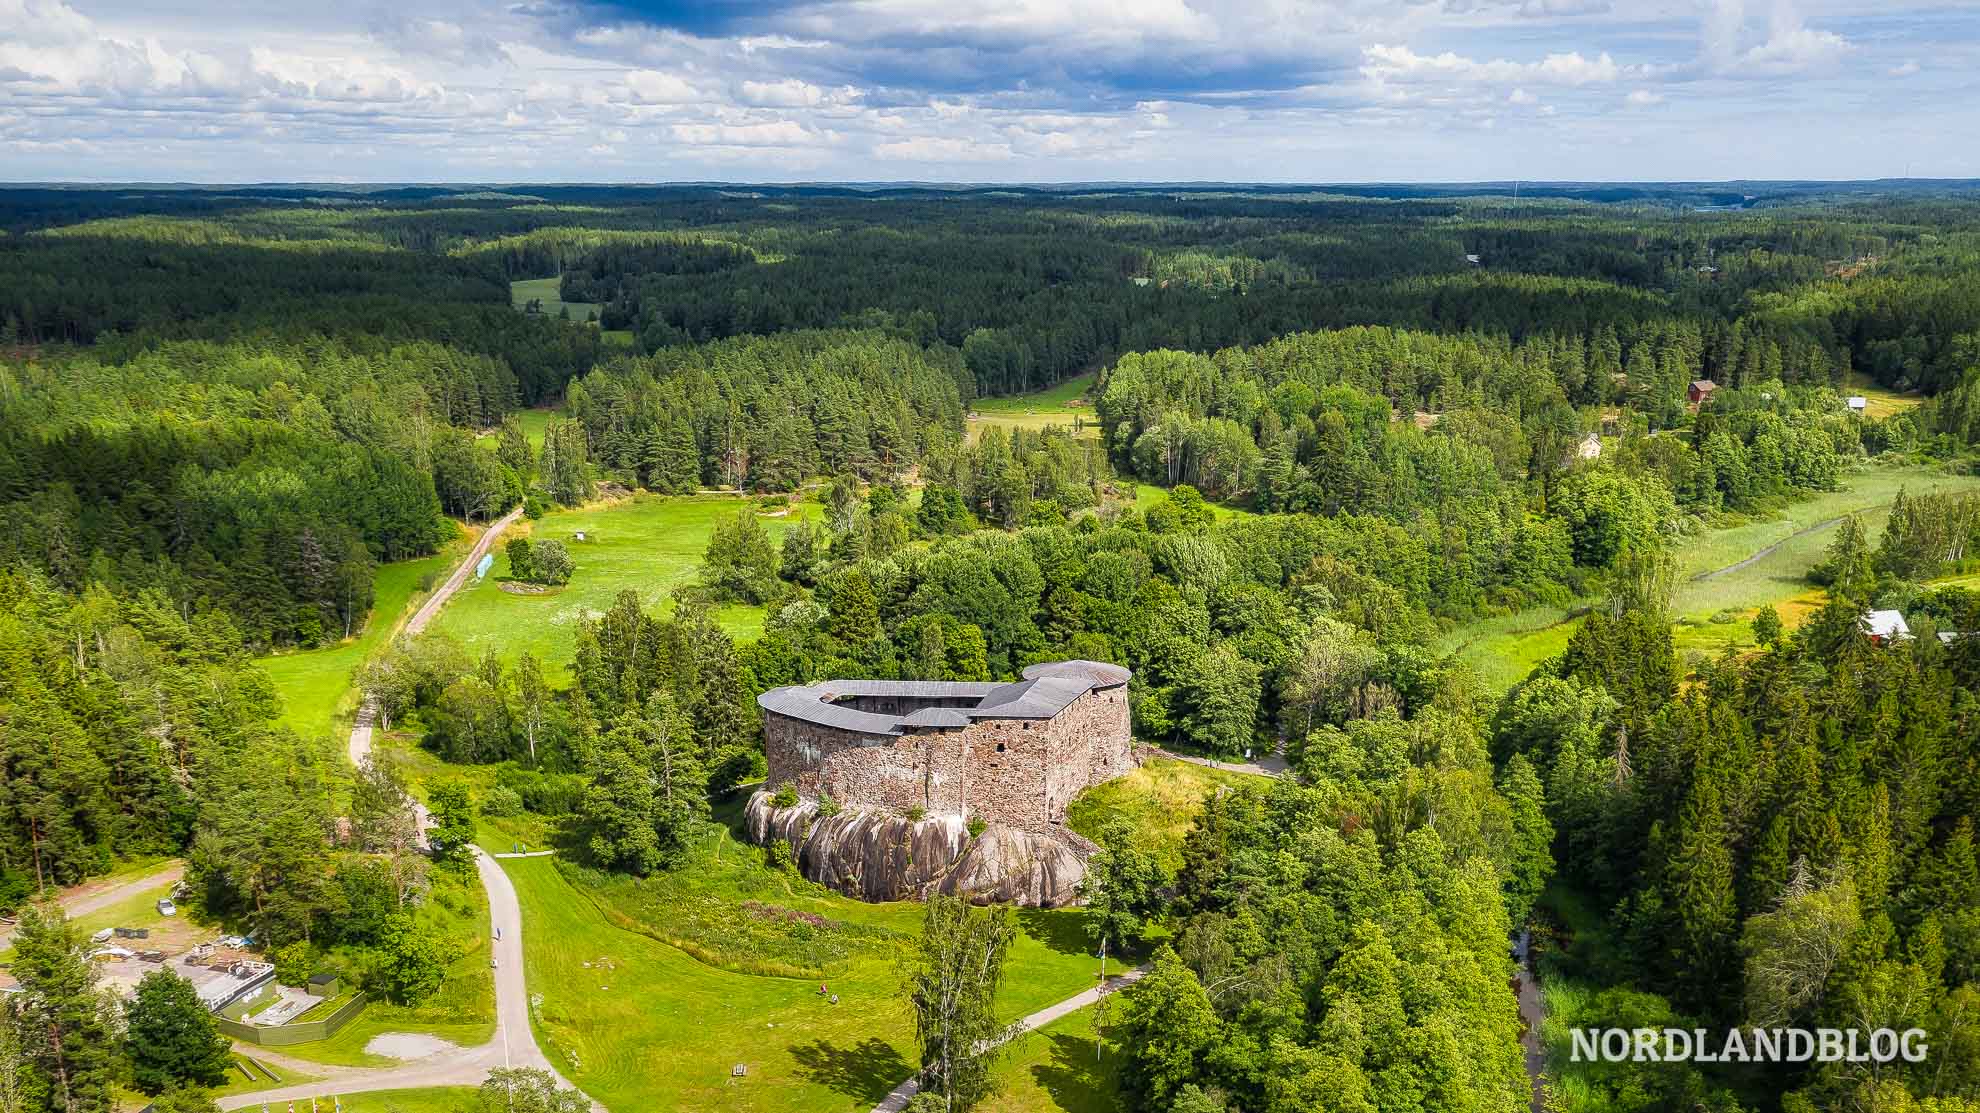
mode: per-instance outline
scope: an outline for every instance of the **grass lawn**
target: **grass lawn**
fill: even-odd
[[[1148,762],[1128,773],[1086,790],[1072,802],[1067,820],[1074,831],[1093,839],[1107,822],[1116,818],[1125,819],[1136,832],[1136,845],[1154,854],[1171,872],[1181,867],[1181,843],[1202,810],[1205,798],[1221,787],[1268,783],[1254,775],[1210,768],[1171,759],[1157,759]]]
[[[588,320],[602,308],[597,303],[563,302],[560,297],[560,277],[511,281],[512,305],[520,311],[531,300],[540,300],[542,314],[555,318],[561,310],[568,309],[570,320],[581,322]]]
[[[452,765],[418,744],[417,736],[409,731],[399,730],[396,723],[394,731],[373,736],[376,746],[397,760],[411,792],[424,803],[427,799],[429,785],[438,780],[456,779],[466,782],[477,805],[496,783],[501,765]],[[476,844],[489,853],[507,853],[517,850],[519,843],[531,850],[548,849],[555,822],[546,817],[524,812],[516,816],[502,817],[476,816]]]
[[[995,1091],[978,1108],[979,1113],[1111,1113],[1122,1108],[1119,1091],[1120,1045],[1111,1037],[1103,1039],[1096,1050],[1093,1007],[1089,1006],[1023,1036],[1006,1049],[994,1072]],[[1110,1021],[1118,1021],[1125,1001],[1117,994],[1108,1001]]]
[[[412,604],[424,576],[443,574],[457,554],[452,545],[436,555],[380,566],[375,577],[373,611],[363,630],[355,637],[333,646],[260,658],[258,663],[271,679],[283,703],[283,722],[302,734],[331,731],[340,717],[355,708],[355,695],[350,683],[352,672],[373,651],[386,642]]]
[[[758,848],[740,844],[725,825],[696,850],[695,859],[667,879],[613,882],[595,890],[575,886],[554,858],[503,860],[523,906],[529,990],[542,998],[535,1029],[548,1054],[575,1082],[613,1109],[864,1112],[911,1072],[911,1019],[899,999],[896,960],[919,929],[922,907],[913,903],[867,905],[767,871]],[[782,954],[802,947],[808,923],[781,910],[835,920],[820,935],[839,953],[824,977],[784,977],[744,973],[709,964],[657,938],[684,931],[677,918],[720,926],[718,904],[740,905],[744,898],[759,901],[761,930],[784,935],[751,943]],[[1088,955],[1079,912],[1020,912],[1022,934],[1014,947],[999,1001],[999,1012],[1013,1019],[1092,985],[1099,963]],[[817,994],[821,980],[841,999],[836,1006]],[[719,945],[703,948],[719,958],[735,952]],[[654,1069],[655,1055],[665,1055],[666,1070]]]
[[[577,568],[569,585],[545,595],[517,595],[501,590],[500,583],[509,577],[507,554],[498,543],[495,562],[486,580],[463,586],[429,628],[458,639],[474,658],[493,647],[510,662],[527,650],[551,669],[566,670],[573,656],[577,620],[605,611],[622,590],[634,590],[648,608],[660,606],[672,590],[692,582],[717,521],[740,510],[755,510],[755,501],[731,496],[668,497],[640,494],[630,498],[547,514],[535,523],[519,521],[507,536],[528,536],[565,542]],[[747,638],[760,632],[765,615],[760,607],[726,606],[715,609],[716,618],[731,635]],[[819,516],[823,508],[803,501],[784,518],[760,517],[774,540],[800,515]],[[587,533],[584,543],[573,540],[578,530]]]
[[[1169,495],[1168,489],[1147,483],[1135,482],[1135,509],[1144,512],[1152,506],[1164,501]],[[1215,520],[1220,521],[1236,517],[1253,516],[1255,512],[1244,508],[1234,507],[1206,500],[1205,505],[1209,506]]]

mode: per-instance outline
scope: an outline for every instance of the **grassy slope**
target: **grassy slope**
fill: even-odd
[[[919,928],[920,906],[910,903],[870,905],[787,882],[761,867],[761,850],[741,845],[722,827],[681,876],[685,899],[739,901],[746,893],[770,903],[876,929],[824,979],[839,1005],[818,996],[819,980],[744,974],[708,965],[657,939],[614,926],[589,893],[575,888],[549,858],[503,861],[522,899],[530,990],[543,996],[537,1033],[558,1066],[611,1108],[643,1109],[864,1111],[910,1072],[911,1022],[899,999],[895,958]],[[1077,913],[1020,913],[1024,934],[1014,948],[999,1004],[1002,1014],[1015,1018],[1091,985],[1098,963],[1087,955]],[[729,1073],[740,1062],[748,1072],[740,1080]],[[675,929],[664,923],[651,925],[656,934]],[[664,1056],[667,1070],[651,1069]]]
[[[560,671],[573,657],[576,624],[579,617],[604,611],[622,590],[635,590],[646,607],[658,607],[673,589],[691,583],[718,519],[755,505],[729,495],[669,498],[641,494],[622,500],[548,514],[534,523],[518,522],[513,535],[563,541],[577,567],[570,585],[547,595],[515,595],[500,590],[499,583],[510,575],[506,554],[498,544],[495,562],[486,580],[462,587],[429,629],[457,638],[475,658],[492,647],[511,662],[526,650]],[[730,606],[716,609],[717,620],[735,637],[752,637],[760,631],[764,615],[762,608]],[[802,503],[789,517],[760,519],[774,539],[801,513],[816,516],[821,510],[816,504]],[[573,534],[584,530],[589,540],[576,543]]]
[[[350,683],[352,671],[395,630],[410,606],[424,575],[443,572],[456,556],[451,547],[437,555],[381,566],[376,575],[372,616],[358,636],[330,647],[265,657],[258,662],[271,679],[283,703],[283,722],[302,734],[326,731],[356,704]]]
[[[1151,761],[1126,774],[1085,791],[1072,803],[1067,821],[1073,830],[1092,839],[1108,821],[1117,818],[1126,820],[1136,833],[1136,845],[1150,851],[1172,871],[1180,867],[1182,841],[1202,810],[1204,798],[1223,786],[1234,786],[1249,782],[1264,783],[1253,775],[1207,768],[1191,763],[1167,759]]]
[[[1931,490],[1980,490],[1980,477],[1945,475],[1922,467],[1871,470],[1849,477],[1845,488],[1793,504],[1775,518],[1707,533],[1678,544],[1680,582],[1673,608],[1680,621],[1676,637],[1680,652],[1718,653],[1726,647],[1752,644],[1750,617],[1761,605],[1775,604],[1791,622],[1820,601],[1804,575],[1820,558],[1834,532],[1833,520],[1855,512],[1874,533],[1881,530],[1888,505],[1901,488],[1915,495]],[[1564,650],[1577,621],[1561,608],[1542,607],[1467,624],[1443,636],[1434,647],[1440,652],[1454,652],[1470,664],[1490,691],[1502,691],[1525,677],[1538,663]],[[1701,573],[1729,567],[1774,545],[1779,546],[1749,566],[1705,580],[1692,579]],[[1738,613],[1733,623],[1710,623],[1710,617],[1721,610]]]

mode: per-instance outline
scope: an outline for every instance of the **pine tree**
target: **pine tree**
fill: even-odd
[[[231,1062],[231,1043],[217,1031],[213,1018],[191,983],[169,970],[148,972],[139,984],[127,1016],[126,1046],[135,1088],[154,1096],[169,1088],[191,1084],[212,1088],[226,1083]]]
[[[50,1113],[102,1113],[112,1108],[112,1032],[97,990],[98,971],[86,956],[82,938],[57,907],[31,904],[23,911],[13,939],[11,972],[22,988],[16,1015],[20,1031],[35,1034],[25,1042],[29,1069],[46,1083]]]

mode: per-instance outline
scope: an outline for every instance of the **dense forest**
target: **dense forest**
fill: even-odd
[[[578,622],[570,661],[467,651],[443,635],[382,641],[353,677],[382,715],[450,766],[496,766],[482,807],[539,817],[574,862],[641,878],[681,868],[715,797],[762,775],[757,693],[828,677],[1007,680],[1034,662],[1078,657],[1128,665],[1136,740],[1196,756],[1283,752],[1286,775],[1206,801],[1173,865],[1155,862],[1125,829],[1101,837],[1088,902],[1097,936],[1151,965],[1115,1016],[1123,1104],[1138,1113],[1527,1108],[1507,935],[1527,926],[1607,988],[1589,1007],[1603,1022],[1929,1029],[1936,1053],[1925,1067],[1620,1065],[1576,1090],[1581,1110],[1969,1110],[1980,1106],[1980,635],[1980,596],[1937,581],[1980,568],[1980,498],[1903,494],[1869,529],[1844,521],[1792,622],[1763,609],[1750,651],[1684,659],[1671,636],[1676,553],[1710,529],[1761,520],[1887,462],[1973,475],[1980,457],[1980,196],[1785,191],[1724,212],[1677,188],[1592,196],[1242,190],[760,191],[570,188],[533,193],[0,190],[0,911],[146,855],[184,856],[190,900],[304,965],[326,962],[395,1002],[432,994],[440,943],[417,909],[458,895],[477,804],[441,785],[434,862],[404,822],[409,787],[392,766],[345,769],[338,744],[293,733],[256,655],[341,642],[368,627],[379,566],[446,551],[469,525],[632,493],[758,495],[810,509],[774,539],[749,498],[717,524],[696,578],[659,609],[632,592]],[[1537,606],[1573,614],[1565,645],[1501,698],[1438,644],[1454,628]],[[1085,377],[1074,427],[982,421],[993,400]],[[585,571],[554,538],[509,546],[518,581],[558,586]],[[1564,901],[1593,908],[1619,956],[1597,968],[1568,938]],[[733,638],[717,609],[761,608],[761,635]],[[1901,612],[1910,638],[1868,637],[1869,609]],[[561,311],[512,294],[511,282],[555,280]],[[40,1086],[22,1109],[82,1109]]]

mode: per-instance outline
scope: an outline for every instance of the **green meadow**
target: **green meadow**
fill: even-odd
[[[742,843],[730,824],[719,824],[683,869],[650,879],[586,879],[574,886],[572,867],[547,858],[503,860],[522,900],[529,990],[542,1001],[535,1018],[539,1041],[560,1069],[609,1108],[863,1113],[912,1072],[912,1021],[899,996],[898,959],[918,932],[923,909],[917,903],[864,904],[766,867],[761,849]],[[1012,950],[998,1010],[1012,1020],[1090,987],[1098,974],[1077,911],[1019,911],[1022,934]],[[789,976],[738,970],[773,958],[790,966]]]
[[[1790,625],[1821,603],[1821,593],[1805,579],[1808,569],[1819,562],[1842,516],[1860,515],[1874,542],[1898,493],[1980,490],[1980,476],[1950,475],[1924,466],[1870,469],[1847,477],[1843,488],[1793,503],[1771,518],[1704,532],[1676,543],[1679,580],[1673,604],[1675,641],[1681,657],[1694,652],[1708,656],[1752,645],[1751,618],[1762,605],[1776,605]],[[1578,615],[1560,607],[1538,607],[1461,625],[1438,639],[1433,648],[1465,659],[1489,691],[1500,692],[1523,680],[1538,664],[1564,650],[1579,620]]]
[[[458,639],[475,658],[492,649],[511,662],[526,651],[553,668],[566,669],[573,655],[578,620],[607,610],[621,591],[633,590],[648,608],[661,606],[674,590],[692,582],[717,521],[739,512],[755,513],[775,540],[799,515],[818,516],[822,509],[815,503],[794,503],[780,518],[763,513],[753,500],[729,496],[669,497],[641,494],[624,499],[550,513],[535,522],[519,521],[495,548],[495,562],[486,578],[463,586],[428,629]],[[514,594],[502,589],[511,576],[504,544],[513,535],[558,540],[568,548],[576,568],[570,584],[545,594]],[[761,607],[731,605],[714,608],[715,617],[731,635],[749,639],[760,632],[765,615]]]
[[[283,705],[283,722],[303,734],[327,731],[355,707],[356,697],[349,684],[354,669],[377,648],[386,643],[417,596],[425,596],[420,586],[427,576],[442,577],[460,553],[452,545],[437,555],[380,566],[375,577],[373,611],[364,628],[356,637],[328,647],[264,657],[258,663],[273,683]]]
[[[1265,783],[1256,775],[1206,767],[1173,759],[1154,759],[1125,774],[1084,791],[1071,805],[1067,819],[1073,831],[1094,839],[1109,822],[1123,819],[1135,832],[1135,845],[1155,855],[1171,871],[1180,868],[1182,842],[1202,810],[1205,797],[1222,788],[1234,788],[1247,783]]]
[[[1010,429],[1040,429],[1050,426],[1079,427],[1082,436],[1098,438],[1099,430],[1093,408],[1084,398],[1098,375],[1090,372],[1065,381],[1043,391],[1013,396],[975,399],[971,402],[966,434],[973,440],[983,429],[994,426]]]
[[[511,282],[512,304],[518,309],[522,309],[532,300],[540,301],[542,314],[556,318],[563,310],[568,310],[570,320],[587,321],[601,308],[597,303],[565,302],[560,298],[560,276],[546,278],[516,280]]]

